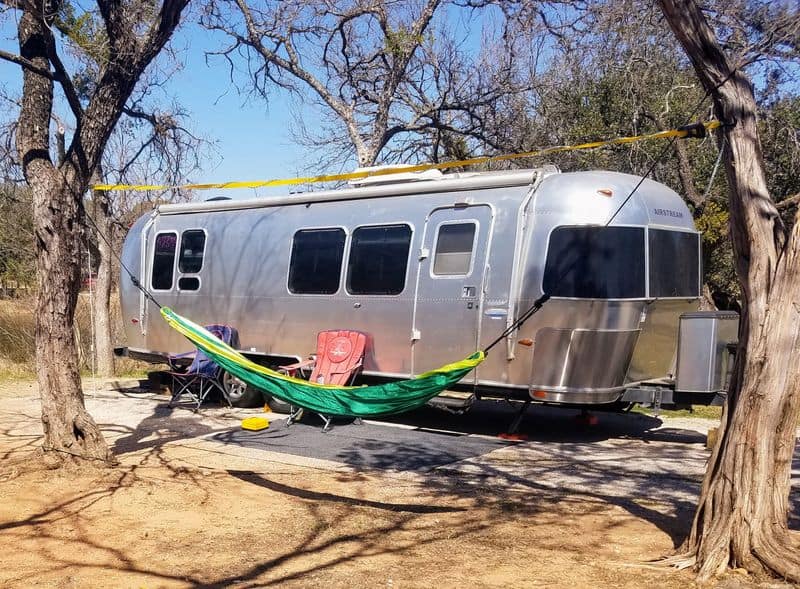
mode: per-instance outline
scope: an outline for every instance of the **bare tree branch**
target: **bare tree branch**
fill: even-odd
[[[40,67],[24,57],[2,50],[0,50],[0,59],[2,59],[21,66],[27,70],[55,81],[56,76],[48,69]]]
[[[243,84],[266,96],[268,82],[312,100],[321,114],[325,125],[314,130],[296,120],[297,137],[309,146],[348,146],[360,165],[371,165],[379,159],[395,159],[394,150],[410,153],[405,146],[417,136],[427,136],[444,127],[483,144],[479,126],[484,115],[477,112],[497,108],[497,103],[530,90],[530,84],[522,82],[512,34],[501,49],[482,47],[478,56],[472,47],[460,47],[441,8],[446,0],[420,0],[404,3],[387,3],[376,0],[355,0],[344,7],[328,0],[294,0],[263,6],[243,0],[218,0],[207,7],[202,22],[207,28],[227,34],[232,43],[220,53],[233,69],[235,63],[243,63],[249,75]],[[427,148],[415,152],[415,159],[430,157],[430,141]],[[486,31],[486,38],[499,38],[495,31]]]
[[[776,203],[777,210],[785,210],[797,205],[800,201],[800,192],[787,197]]]
[[[64,92],[68,103],[77,123],[80,123],[83,115],[83,109],[76,91],[71,79],[55,48],[55,43],[51,36],[49,44],[49,55],[50,61],[56,72],[56,78]]]

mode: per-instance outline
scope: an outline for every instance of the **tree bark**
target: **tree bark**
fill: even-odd
[[[54,452],[59,460],[70,460],[74,457],[109,460],[110,452],[97,425],[86,411],[80,381],[78,354],[73,331],[74,314],[80,283],[81,212],[79,204],[65,178],[59,174],[49,157],[49,126],[53,100],[53,82],[46,77],[25,69],[23,76],[23,103],[20,114],[17,139],[26,178],[31,188],[33,199],[37,281],[38,286],[35,329],[37,378],[41,397],[45,451]],[[44,23],[27,9],[20,19],[18,29],[21,55],[45,70],[49,68],[48,53],[52,42]]]
[[[756,105],[751,86],[744,73],[730,65],[695,0],[660,0],[666,19],[691,60],[701,82],[713,100],[717,117],[727,124],[720,136],[729,190],[730,227],[736,265],[744,299],[737,360],[717,442],[709,462],[691,531],[674,564],[694,563],[701,580],[723,572],[729,567],[744,568],[755,573],[769,572],[800,583],[800,558],[796,539],[788,528],[791,461],[795,446],[797,421],[800,414],[800,239],[800,223],[788,234],[768,193],[756,120]]]
[[[692,168],[687,149],[685,143],[681,141],[675,141],[674,147],[678,161],[677,171],[683,190],[684,196],[693,204],[696,209],[701,207],[704,203],[704,196],[698,191],[693,178]]]
[[[109,195],[106,191],[93,191],[92,204],[93,220],[97,233],[97,248],[99,256],[96,279],[92,289],[93,305],[95,317],[94,349],[97,375],[106,378],[114,376],[115,370],[111,326],[111,309],[110,300],[112,289],[113,276],[112,251],[114,225],[111,218]],[[94,175],[100,184],[101,175],[99,171]]]
[[[42,404],[42,420],[44,428],[44,449],[61,454],[62,459],[80,457],[109,461],[111,454],[98,427],[86,410],[80,382],[78,355],[73,330],[74,311],[80,284],[80,259],[81,229],[78,205],[70,190],[53,174],[50,182],[32,184],[34,203],[38,286],[36,327],[37,375]]]

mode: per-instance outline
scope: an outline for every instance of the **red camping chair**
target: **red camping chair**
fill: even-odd
[[[320,332],[317,337],[317,352],[308,360],[280,368],[290,374],[294,374],[305,369],[312,368],[308,381],[320,384],[328,384],[345,386],[351,384],[362,367],[367,338],[365,334],[357,331],[343,330],[332,330]],[[303,409],[292,407],[287,423],[288,426],[302,417]],[[318,414],[325,424],[323,428],[325,432],[329,431],[331,426],[331,417]]]

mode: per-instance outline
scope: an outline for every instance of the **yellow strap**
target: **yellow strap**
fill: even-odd
[[[435,169],[442,170],[456,167],[469,166],[492,162],[534,157],[570,151],[592,149],[605,146],[627,144],[645,140],[687,137],[692,131],[688,129],[673,129],[642,135],[617,138],[574,145],[551,147],[535,151],[491,156],[482,156],[462,160],[439,163],[431,163],[400,167],[390,167],[369,171],[276,179],[261,181],[239,181],[220,183],[187,184],[178,186],[160,185],[101,184],[92,186],[92,190],[105,191],[123,190],[140,191],[165,190],[173,189],[194,190],[274,187],[280,186],[354,180],[400,173],[419,172]],[[709,121],[702,123],[707,132],[721,126],[719,121]]]

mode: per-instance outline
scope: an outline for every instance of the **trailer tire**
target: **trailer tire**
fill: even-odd
[[[263,405],[265,401],[265,395],[259,390],[245,383],[232,374],[225,372],[222,379],[222,383],[225,389],[225,393],[232,406],[245,408],[256,407]]]
[[[265,395],[266,401],[273,413],[291,414],[292,410],[292,405],[275,397]]]

